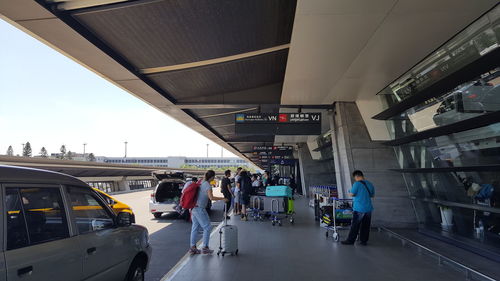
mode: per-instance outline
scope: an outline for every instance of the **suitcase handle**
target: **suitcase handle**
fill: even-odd
[[[275,204],[274,204],[276,201],[276,213],[280,212],[279,211],[279,201],[276,199],[272,199],[271,202],[271,212],[275,212],[274,209]]]
[[[227,208],[227,204],[224,202],[224,225],[227,226],[227,216],[228,218],[227,210],[228,212]]]
[[[256,197],[253,197],[253,202],[252,202],[254,206],[254,208],[256,208],[260,210],[261,208],[261,202],[259,197],[258,196],[254,196]],[[257,204],[255,204],[256,200],[259,203]],[[255,206],[257,205],[257,207]]]

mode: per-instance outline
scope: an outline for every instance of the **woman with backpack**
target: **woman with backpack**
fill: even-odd
[[[192,227],[191,231],[190,240],[191,247],[189,251],[192,254],[210,254],[214,252],[209,247],[209,241],[211,229],[211,225],[209,216],[207,212],[206,207],[208,204],[209,200],[216,201],[223,200],[227,201],[228,200],[222,197],[217,197],[213,196],[211,181],[215,180],[215,172],[212,170],[208,170],[205,174],[203,181],[199,187],[198,194],[195,205],[191,212]],[[203,247],[200,251],[196,246],[198,230],[201,228],[203,231]]]

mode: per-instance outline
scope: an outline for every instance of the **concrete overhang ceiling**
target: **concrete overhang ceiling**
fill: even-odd
[[[336,101],[356,101],[374,99],[376,93],[498,2],[493,0],[442,0],[438,1],[390,0],[293,0],[142,0],[134,1],[112,0],[0,0],[0,13],[5,19],[115,84],[240,156],[250,157],[251,147],[256,144],[292,143],[304,141],[306,137],[238,136],[234,134],[234,112],[284,112],[278,105],[330,105]]]

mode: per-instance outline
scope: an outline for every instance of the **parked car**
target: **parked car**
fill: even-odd
[[[179,212],[178,206],[180,199],[185,182],[185,176],[183,172],[160,171],[156,171],[151,174],[159,180],[158,184],[152,192],[149,204],[150,211],[155,218],[160,218],[163,213]]]
[[[193,181],[191,177],[186,177],[187,175],[182,172],[170,171],[156,171],[151,174],[160,181],[151,194],[149,205],[150,211],[155,218],[160,218],[165,213],[178,213],[183,219],[189,220],[189,213],[184,210],[179,206],[183,188],[187,182]],[[207,207],[207,211],[210,212],[213,203],[209,200]]]
[[[71,176],[43,170],[0,165],[0,210],[4,215],[0,217],[0,225],[6,227],[5,231],[0,231],[0,280],[59,280],[63,281],[82,280],[105,281],[144,280],[144,274],[147,269],[151,254],[151,247],[148,240],[148,232],[146,228],[132,223],[133,218],[129,212],[114,212],[100,194],[83,182]]]

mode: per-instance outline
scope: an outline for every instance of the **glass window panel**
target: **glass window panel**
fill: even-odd
[[[59,188],[7,188],[8,200],[13,200],[14,208],[7,212],[11,212],[9,219],[15,226],[19,230],[12,233],[13,239],[18,242],[13,242],[12,246],[16,247],[23,243],[22,240],[24,240],[20,224],[22,217],[24,217],[28,232],[29,244],[32,245],[52,241],[69,237],[69,231],[64,207]],[[19,191],[19,198],[14,194]],[[23,207],[19,210],[20,205]]]
[[[6,191],[5,206],[6,213],[7,237],[7,250],[10,250],[24,247],[29,245],[28,234],[27,230],[26,223],[22,209],[22,202],[21,198],[17,189],[8,188]]]
[[[104,204],[96,195],[79,188],[69,188],[72,208],[76,220],[79,233],[82,234],[105,229],[112,228],[114,224],[113,218],[104,206]]]

